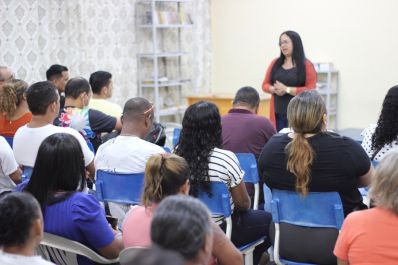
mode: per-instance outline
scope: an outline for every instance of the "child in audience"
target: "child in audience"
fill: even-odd
[[[28,85],[25,81],[17,79],[13,79],[4,84],[0,92],[0,135],[4,136],[13,137],[18,128],[26,124],[31,120],[32,116],[31,112],[29,110],[25,95]]]
[[[5,265],[49,265],[54,264],[44,260],[39,256],[35,256],[35,250],[43,237],[43,220],[39,204],[30,194],[24,193],[9,193],[0,198],[0,264]]]
[[[153,243],[165,249],[175,251],[181,254],[186,261],[186,265],[203,264],[207,264],[211,255],[213,236],[212,221],[206,206],[198,200],[188,196],[178,195],[166,197],[158,206],[154,214],[151,226],[151,238]]]
[[[175,150],[175,153],[185,158],[189,165],[191,172],[190,185],[191,183],[191,195],[196,196],[199,190],[209,192],[211,181],[222,182],[226,184],[230,192],[233,210],[232,219],[232,232],[231,239],[234,244],[239,247],[254,241],[264,236],[268,235],[269,225],[271,221],[271,214],[261,210],[254,210],[250,209],[250,200],[243,179],[244,173],[235,154],[230,151],[222,149],[221,121],[219,111],[216,105],[212,103],[201,101],[188,107],[183,118],[180,138]],[[262,254],[270,244],[267,237],[266,242],[257,246],[254,252],[254,264],[257,264]]]
[[[97,251],[105,257],[110,259],[118,257],[119,253],[123,248],[123,245],[120,233],[111,229],[106,219],[104,210],[96,199],[92,196],[83,192],[86,186],[86,174],[83,155],[81,147],[77,139],[73,135],[62,133],[56,133],[46,138],[40,146],[34,166],[31,178],[24,190],[32,194],[38,201],[42,208],[44,219],[44,230],[49,233],[64,237],[81,243]],[[78,256],[79,264],[92,264],[89,260]]]
[[[154,212],[160,202],[169,195],[182,194],[188,195],[189,191],[189,181],[190,171],[187,162],[182,158],[173,154],[155,154],[150,157],[146,165],[143,198],[142,197],[143,206],[134,206],[126,216],[123,226],[123,239],[125,247],[147,247],[151,244],[150,235],[150,226]],[[233,245],[220,228],[214,223],[211,224],[214,231],[214,242],[212,252],[213,256],[217,258],[219,264],[237,265],[243,262],[242,256],[239,252]]]
[[[381,112],[378,120],[377,125],[373,124],[369,125],[362,133],[363,139],[362,146],[370,158],[375,161],[379,161],[392,149],[398,147],[398,86],[393,86],[395,87],[390,88],[386,96],[385,96]]]
[[[397,264],[398,258],[398,166],[398,151],[392,151],[383,158],[377,169],[370,188],[370,198],[374,200],[375,208],[351,213],[345,220],[333,253],[337,256],[339,265],[374,264]]]

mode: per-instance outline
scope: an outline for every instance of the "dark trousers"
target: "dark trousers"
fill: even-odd
[[[280,114],[276,113],[275,115],[276,123],[276,129],[278,133],[281,129],[286,128],[288,127],[288,123],[287,114]]]
[[[238,247],[242,246],[261,238],[262,236],[266,236],[265,241],[261,244],[256,247],[253,254],[254,260],[254,264],[258,264],[262,254],[268,249],[271,244],[269,234],[269,228],[272,218],[271,214],[267,212],[260,210],[251,210],[246,211],[235,211],[232,216],[232,231],[231,240],[237,248]],[[225,232],[225,223],[221,227]]]

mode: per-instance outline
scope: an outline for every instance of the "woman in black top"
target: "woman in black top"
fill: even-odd
[[[289,126],[293,129],[293,133],[274,135],[264,147],[259,159],[259,170],[266,184],[271,188],[294,190],[304,195],[310,192],[319,192],[334,191],[339,192],[343,204],[345,215],[355,210],[367,208],[362,202],[362,197],[357,188],[369,185],[372,169],[369,158],[361,146],[352,139],[332,133],[326,131],[326,108],[322,98],[317,91],[305,91],[292,99],[288,106],[287,113]]]
[[[326,110],[324,102],[318,92],[313,90],[304,92],[291,99],[287,109],[287,116],[290,126],[294,132],[286,134],[276,134],[265,144],[259,159],[259,169],[262,177],[269,188],[296,191],[304,196],[311,192],[321,192],[334,191],[339,192],[343,205],[345,215],[355,210],[366,208],[362,201],[362,197],[357,188],[368,185],[373,170],[367,155],[360,145],[350,138],[340,136],[326,131]],[[294,261],[319,264],[336,264],[336,258],[333,254],[333,248],[339,233],[334,229],[307,228],[281,223],[281,238],[285,238],[280,245],[280,253],[282,257]]]
[[[277,131],[287,127],[288,124],[286,114],[287,105],[294,96],[306,90],[313,89],[316,87],[316,73],[312,63],[307,59],[306,59],[302,42],[299,34],[293,31],[285,31],[280,36],[279,41],[280,51],[280,56],[272,61],[267,70],[262,86],[263,91],[272,95],[270,106],[270,118],[276,126]]]

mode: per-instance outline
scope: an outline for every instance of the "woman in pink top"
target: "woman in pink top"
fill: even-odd
[[[151,245],[150,234],[150,228],[154,210],[159,203],[166,197],[171,195],[180,194],[188,195],[189,191],[189,180],[190,172],[189,167],[184,158],[174,154],[157,154],[150,157],[147,162],[145,172],[144,190],[142,200],[143,206],[134,206],[127,214],[122,226],[124,247],[147,247]],[[240,253],[217,225],[213,222],[213,231],[214,237],[212,254],[217,260],[218,264],[225,264],[234,265],[243,264],[243,259]]]
[[[378,167],[370,188],[370,196],[377,207],[366,210],[354,212],[348,215],[344,222],[343,226],[335,246],[334,253],[338,260],[339,265],[379,264],[388,265],[397,264],[398,258],[398,166],[398,151],[392,151],[385,156]]]

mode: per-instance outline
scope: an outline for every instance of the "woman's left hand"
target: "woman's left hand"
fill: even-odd
[[[274,85],[274,86],[276,90],[276,94],[279,96],[283,96],[286,92],[287,86],[282,83],[278,81],[276,81]]]

